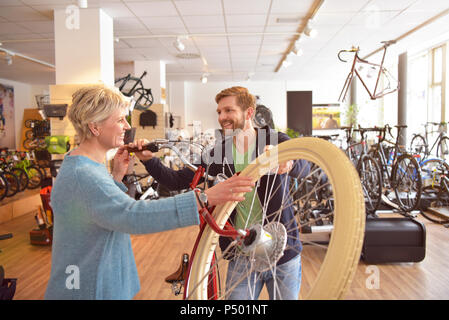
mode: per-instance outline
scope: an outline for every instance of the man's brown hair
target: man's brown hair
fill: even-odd
[[[255,96],[250,93],[247,88],[242,87],[238,86],[233,86],[235,87],[228,88],[221,91],[221,92],[216,95],[215,100],[217,104],[218,104],[221,99],[230,96],[235,96],[237,105],[239,105],[242,109],[244,111],[251,107],[256,108],[256,100]]]

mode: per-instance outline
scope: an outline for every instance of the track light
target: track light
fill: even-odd
[[[295,48],[292,49],[292,53],[299,57],[300,56],[302,56],[303,52],[304,51],[300,48],[295,47]]]
[[[7,64],[8,65],[12,65],[13,61],[13,56],[15,55],[8,52],[6,52],[5,57]]]
[[[292,63],[292,62],[286,59],[282,62],[282,66],[285,68],[288,68]]]
[[[88,1],[86,0],[78,0],[78,4],[79,8],[85,9],[88,8]]]
[[[313,21],[309,20],[307,25],[305,29],[304,30],[304,34],[311,38],[317,37],[318,31],[312,27],[312,22]]]
[[[203,74],[201,78],[201,81],[203,84],[207,83],[208,79],[207,76],[208,78],[208,74]]]
[[[177,37],[176,41],[173,44],[176,49],[181,52],[184,51],[185,47],[185,46],[182,42],[180,38],[181,37]]]

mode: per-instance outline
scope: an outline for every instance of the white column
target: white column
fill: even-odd
[[[134,77],[140,77],[146,70],[147,74],[142,80],[143,84],[145,88],[151,88],[154,100],[153,104],[166,104],[166,73],[165,62],[161,61],[134,61]]]
[[[76,5],[72,5],[63,10],[55,10],[54,14],[55,36],[56,84],[104,83],[110,85],[114,85],[114,49],[113,26],[113,19],[100,9],[96,8],[92,9],[79,9]]]

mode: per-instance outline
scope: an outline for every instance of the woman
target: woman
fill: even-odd
[[[130,239],[130,234],[141,234],[157,232],[199,224],[198,210],[200,205],[193,191],[170,198],[151,202],[134,200],[125,193],[126,188],[121,182],[127,170],[130,157],[123,144],[125,132],[130,127],[126,120],[128,109],[128,101],[117,89],[104,86],[91,86],[79,90],[73,94],[73,103],[68,112],[68,116],[80,138],[80,146],[66,155],[52,189],[51,202],[54,214],[54,233],[52,253],[52,265],[50,278],[45,296],[46,299],[132,299],[140,289],[140,285]],[[209,204],[215,205],[229,201],[241,201],[245,197],[238,197],[233,193],[228,192],[229,188],[241,192],[248,192],[254,184],[250,179],[236,176],[206,191]],[[107,150],[119,147],[113,162],[112,177],[103,164]]]

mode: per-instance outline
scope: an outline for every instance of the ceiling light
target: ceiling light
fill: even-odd
[[[289,67],[292,63],[292,62],[288,60],[285,60],[282,62],[282,66],[286,68]]]
[[[86,9],[88,6],[88,1],[86,0],[78,0],[78,6],[83,9]]]
[[[298,57],[303,55],[303,50],[300,48],[296,48],[296,47],[292,49],[292,53],[294,53],[297,57],[298,55]]]
[[[310,19],[304,31],[304,34],[311,38],[317,37],[318,31],[312,27],[312,23]]]
[[[204,84],[207,83],[208,79],[208,77],[207,79],[208,74],[203,74],[201,78],[201,82]]]
[[[5,57],[7,64],[8,65],[12,65],[13,61],[13,54],[12,54],[8,52],[7,51]]]
[[[176,40],[173,44],[176,49],[181,52],[184,51],[185,47],[185,45],[184,45],[179,37],[178,36]]]

